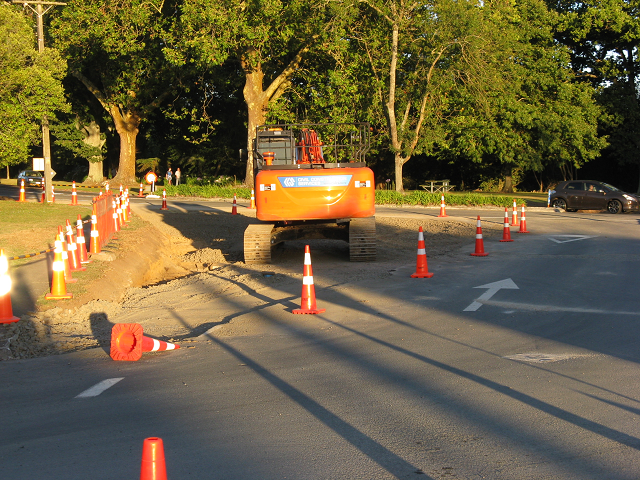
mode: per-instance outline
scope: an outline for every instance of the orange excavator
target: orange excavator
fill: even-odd
[[[244,237],[244,257],[246,263],[271,263],[271,247],[285,241],[319,238],[343,240],[350,244],[350,261],[374,261],[376,254],[375,214],[375,186],[373,172],[365,165],[365,155],[370,148],[369,137],[370,128],[368,123],[333,124],[283,124],[259,126],[256,131],[254,154],[254,165],[256,217],[264,223],[248,225]]]

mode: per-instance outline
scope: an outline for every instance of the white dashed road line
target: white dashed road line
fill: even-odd
[[[77,395],[75,398],[86,398],[98,396],[106,390],[120,381],[125,377],[120,378],[113,378],[104,380]]]

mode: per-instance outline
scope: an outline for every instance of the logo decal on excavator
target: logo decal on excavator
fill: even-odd
[[[345,187],[349,185],[352,175],[320,175],[316,176],[307,176],[285,177],[277,177],[284,188],[324,187]]]

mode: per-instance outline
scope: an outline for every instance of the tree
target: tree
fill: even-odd
[[[50,32],[59,48],[67,59],[70,72],[99,102],[112,119],[120,140],[119,168],[114,181],[124,184],[136,183],[135,174],[136,140],[141,122],[145,121],[151,112],[158,108],[167,97],[178,88],[178,73],[164,58],[163,50],[166,46],[165,37],[176,15],[175,5],[161,0],[71,0],[63,10],[62,15],[54,20]]]
[[[256,127],[264,123],[269,106],[279,99],[290,86],[291,78],[303,64],[305,57],[310,51],[325,48],[340,34],[340,26],[349,21],[343,2],[299,0],[284,1],[280,0],[185,0],[182,8],[181,29],[174,37],[184,39],[183,43],[193,56],[175,51],[170,52],[170,57],[176,64],[183,65],[190,61],[196,62],[205,67],[209,67],[227,62],[238,62],[245,76],[243,94],[247,107],[247,147],[248,155],[245,180],[246,185],[253,185],[253,143]]]
[[[23,15],[10,5],[2,4],[0,8],[0,36],[3,40],[0,44],[0,166],[25,162],[29,154],[29,147],[41,141],[40,124],[43,117],[55,118],[56,112],[68,110],[63,91],[62,82],[67,66],[55,49],[46,49],[42,54],[36,51],[33,30]]]

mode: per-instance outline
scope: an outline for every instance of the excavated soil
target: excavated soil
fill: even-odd
[[[219,335],[250,334],[251,324],[244,321],[241,328],[235,328],[233,320],[238,314],[229,304],[240,310],[251,297],[273,297],[273,292],[295,292],[300,290],[305,242],[288,242],[274,248],[271,265],[246,265],[243,261],[243,232],[247,225],[256,221],[254,212],[241,206],[238,215],[230,215],[230,209],[209,208],[196,203],[177,202],[167,211],[160,211],[158,204],[133,207],[140,226],[134,231],[121,231],[116,247],[98,255],[110,265],[104,275],[86,287],[86,293],[70,301],[57,303],[55,307],[23,316],[19,322],[4,327],[0,334],[0,360],[35,357],[100,347],[108,352],[112,325],[116,323],[142,323],[146,335],[187,346],[215,326]],[[384,278],[400,266],[415,264],[418,227],[424,228],[428,259],[455,254],[466,244],[472,250],[475,236],[475,222],[456,217],[440,218],[433,215],[407,215],[399,208],[397,214],[376,217],[378,250],[377,261],[370,263],[349,263],[349,247],[345,241],[311,240],[315,288],[352,284],[374,278]],[[482,225],[485,237],[501,235],[501,224]]]

